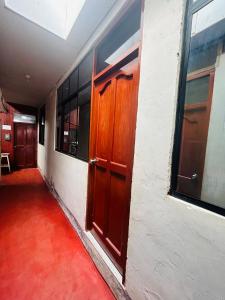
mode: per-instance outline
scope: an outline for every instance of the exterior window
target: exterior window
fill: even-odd
[[[44,144],[45,128],[45,106],[44,106],[40,109],[39,114],[39,144],[45,145]]]
[[[59,88],[57,92],[58,96],[57,103],[56,130],[56,150],[64,153],[69,154],[86,161],[88,160],[89,144],[90,103],[91,97],[91,88],[92,66],[93,55],[91,51],[80,64],[65,81]]]
[[[199,205],[224,214],[225,204],[225,86],[224,82],[225,74],[225,53],[224,49],[225,35],[225,1],[221,0],[206,1],[198,0],[189,3],[188,24],[189,32],[186,32],[186,39],[184,49],[184,56],[179,95],[179,100],[176,133],[173,157],[172,193],[187,200]]]

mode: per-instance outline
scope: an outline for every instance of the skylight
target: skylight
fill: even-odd
[[[5,6],[11,10],[51,32],[64,39],[67,39],[70,32],[84,4],[85,0],[5,0]]]

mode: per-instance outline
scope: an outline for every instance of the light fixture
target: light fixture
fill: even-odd
[[[0,113],[8,113],[8,110],[7,105],[5,101],[2,93],[2,89],[0,87]]]
[[[25,78],[28,82],[31,78],[31,75],[29,74],[25,74]]]

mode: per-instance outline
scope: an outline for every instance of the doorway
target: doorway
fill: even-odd
[[[138,85],[139,77],[139,69],[138,58],[136,57],[121,68],[117,69],[109,76],[99,79],[94,84],[94,100],[91,143],[92,153],[90,163],[89,181],[91,186],[91,210],[89,222],[89,227],[93,233],[100,241],[117,266],[120,271],[125,267],[128,229],[131,186],[135,136]]]
[[[16,169],[27,168],[31,168],[36,167],[36,157],[37,149],[36,151],[37,143],[36,124],[18,123],[14,123],[14,156],[15,154],[14,164]]]
[[[91,118],[89,177],[87,223],[87,229],[91,231],[93,235],[98,241],[116,267],[123,276],[124,281],[125,272],[129,219],[132,174],[135,138],[136,118],[137,110],[140,62],[141,28],[141,15],[142,1],[136,0],[134,3],[99,45],[95,51],[94,73],[92,82],[93,86],[92,95]]]

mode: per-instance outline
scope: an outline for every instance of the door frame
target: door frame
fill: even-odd
[[[111,65],[107,67],[102,71],[96,75],[96,51],[98,46],[103,39],[109,32],[109,30],[102,35],[99,41],[94,50],[93,61],[92,85],[91,98],[90,124],[89,153],[89,159],[92,158],[95,152],[96,122],[96,104],[94,100],[95,84],[114,73],[121,65],[125,65],[127,61],[131,61],[137,57],[138,78],[137,97],[135,111],[135,120],[132,121],[136,123],[137,118],[138,98],[138,94],[140,78],[140,66],[142,45],[143,29],[143,20],[144,4],[144,0],[141,0],[141,7],[140,30],[140,42],[135,45],[129,49],[121,56]],[[92,228],[91,222],[92,218],[93,198],[93,183],[92,168],[89,162],[88,171],[87,201],[86,210],[86,220],[85,229],[89,232]],[[124,250],[125,254],[122,269],[122,279],[123,283],[125,282],[126,268],[127,252],[128,238],[129,228],[130,206],[131,197],[132,181],[132,171],[131,174],[131,187],[129,193],[129,205],[126,216],[126,230],[124,236]],[[133,172],[133,166],[135,146],[135,142],[136,132],[134,132],[134,149],[132,155],[131,168]],[[110,28],[110,30],[115,26],[119,20],[116,19]],[[116,262],[112,259],[112,263],[116,266]],[[106,250],[103,244],[101,242],[101,247]],[[111,260],[111,258],[107,250],[106,253]]]
[[[16,127],[17,124],[24,125],[34,125],[35,133],[35,155],[34,168],[38,167],[37,166],[37,123],[30,123],[18,122],[14,122],[13,125],[14,132],[13,135],[13,145],[14,159],[13,163],[15,170],[16,168],[16,163],[15,159],[16,161],[15,150],[16,152],[15,143]]]

